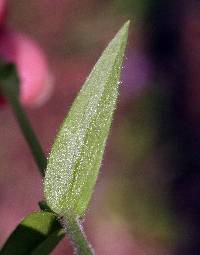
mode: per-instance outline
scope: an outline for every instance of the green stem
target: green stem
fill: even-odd
[[[75,253],[78,255],[93,255],[95,254],[90,244],[87,239],[86,235],[79,219],[77,219],[71,220],[73,219],[68,220],[63,218],[60,220],[62,227],[63,225],[64,230],[68,236],[69,236],[72,243],[73,247],[75,247]]]
[[[27,117],[27,116],[17,97],[15,98],[9,98],[10,103],[12,107],[12,109],[17,119],[18,123],[25,138],[28,144],[36,163],[39,169],[41,176],[44,177],[46,166],[46,158],[44,154],[41,146],[33,130],[29,120]]]
[[[27,142],[40,172],[41,176],[44,177],[47,161],[44,153],[43,152],[42,148],[35,134],[24,110],[19,100],[18,93],[19,95],[19,81],[16,74],[14,67],[12,65],[8,65],[2,70],[1,71],[1,76],[3,76],[1,80],[0,88],[4,95],[10,103],[13,111],[17,119],[18,123]]]

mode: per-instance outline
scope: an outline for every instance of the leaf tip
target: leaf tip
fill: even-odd
[[[130,24],[130,20],[127,20],[124,24],[121,29],[121,31],[124,31],[127,35],[129,30]]]
[[[117,39],[119,42],[121,42],[118,40],[120,36],[121,39],[122,37],[122,41],[120,41],[123,42],[125,48],[126,41],[127,43],[129,28],[130,24],[130,20],[129,20],[125,22],[121,28],[118,33],[118,36],[117,35],[114,39],[114,41],[116,37]]]
[[[128,31],[130,24],[130,20],[127,20],[124,25],[125,28],[126,26]]]

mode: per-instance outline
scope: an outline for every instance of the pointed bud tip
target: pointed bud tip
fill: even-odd
[[[128,35],[129,28],[130,24],[130,20],[129,20],[125,22],[121,28],[118,33],[119,36],[125,39],[127,39]]]
[[[128,32],[130,24],[130,20],[126,21],[122,27],[122,30],[124,30]]]
[[[128,29],[130,25],[130,20],[127,20],[124,25],[124,27],[125,25]]]

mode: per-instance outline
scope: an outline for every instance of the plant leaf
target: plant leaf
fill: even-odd
[[[37,212],[31,214],[24,219],[17,227],[11,235],[1,250],[0,255],[9,255],[13,254],[20,255],[31,255],[29,254],[37,255],[41,254],[46,255],[50,253],[57,244],[64,236],[64,232],[61,227],[54,214],[47,212]]]
[[[90,74],[79,93],[73,104],[58,133],[52,148],[48,161],[44,185],[45,195],[48,204],[52,210],[59,214],[68,218],[72,216],[83,216],[91,196],[97,177],[101,163],[106,141],[111,124],[113,113],[116,106],[121,68],[128,34],[129,20],[120,30],[105,50]]]
[[[60,228],[61,229],[56,230],[52,233],[42,242],[41,243],[31,254],[32,255],[49,255],[50,253],[56,246],[59,242],[65,235],[64,230]]]

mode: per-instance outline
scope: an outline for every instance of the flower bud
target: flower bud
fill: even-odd
[[[43,52],[39,46],[33,41],[24,35],[10,30],[6,30],[1,33],[0,38],[0,57],[9,62],[15,63],[17,69],[20,81],[20,100],[23,105],[30,106],[36,106],[40,105],[45,102],[48,98],[52,89],[52,76],[50,75],[46,58]]]

